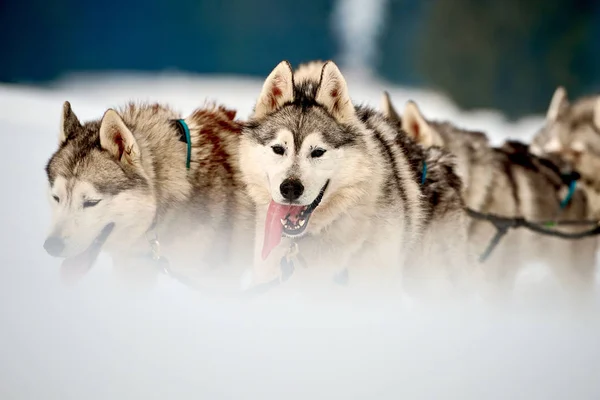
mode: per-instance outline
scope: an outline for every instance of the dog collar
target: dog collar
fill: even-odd
[[[426,182],[427,174],[427,164],[424,160],[423,164],[421,180],[421,185],[422,185]]]
[[[186,168],[188,170],[190,169],[191,157],[191,138],[189,128],[184,119],[177,119],[179,120],[174,120],[179,130],[180,136],[180,141],[181,141],[187,144]]]
[[[560,208],[562,209],[566,208],[568,204],[569,204],[576,189],[577,184],[577,180],[573,179],[569,184],[569,187],[568,192],[564,199],[562,200],[560,204]]]

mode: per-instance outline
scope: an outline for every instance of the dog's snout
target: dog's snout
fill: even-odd
[[[45,241],[43,246],[49,255],[56,257],[60,256],[65,246],[63,241],[61,238],[53,236],[49,236]]]
[[[304,191],[304,187],[300,181],[300,180],[292,178],[288,178],[283,181],[280,186],[280,192],[284,199],[291,201],[297,200],[302,195]]]

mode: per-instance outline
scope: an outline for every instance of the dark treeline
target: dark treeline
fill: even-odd
[[[339,45],[331,26],[335,0],[317,0],[298,3],[292,0],[234,0],[212,1],[191,0],[77,1],[5,0],[0,3],[0,37],[3,57],[0,63],[0,82],[48,82],[71,72],[84,71],[151,71],[178,70],[199,73],[225,73],[264,76],[283,58],[295,64],[305,60],[335,58],[339,53]],[[377,41],[378,59],[374,68],[379,75],[395,83],[433,88],[447,93],[463,108],[491,107],[500,109],[512,117],[544,111],[555,86],[563,83],[574,97],[600,89],[600,2],[585,0],[528,1],[510,0],[486,2],[478,0],[389,0],[382,32]]]

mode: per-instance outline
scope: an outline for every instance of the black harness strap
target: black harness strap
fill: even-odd
[[[496,233],[486,248],[484,252],[480,255],[479,260],[480,263],[484,263],[490,256],[493,251],[508,231],[509,228],[506,226],[500,227],[497,225],[495,225],[496,229]]]
[[[600,221],[583,220],[581,221],[553,221],[531,222],[521,217],[509,218],[487,213],[482,213],[466,207],[466,212],[471,218],[488,221],[493,224],[497,231],[495,235],[486,249],[479,259],[480,263],[486,261],[489,257],[502,238],[509,230],[523,227],[539,234],[556,237],[563,239],[574,240],[595,236],[600,234]],[[569,225],[595,225],[595,227],[581,232],[571,233],[562,232],[552,229],[548,229],[549,226],[567,226]]]
[[[478,212],[469,208],[465,208],[467,213],[471,218],[477,219],[486,220],[493,224],[496,229],[496,233],[484,251],[479,258],[480,263],[485,262],[500,242],[503,237],[507,234],[509,229],[514,228],[524,227],[541,234],[545,235],[561,237],[565,239],[578,239],[577,234],[566,234],[555,230],[551,230],[544,228],[561,225],[598,225],[598,221],[547,221],[535,223],[527,221],[523,218],[512,218],[502,217],[492,214],[487,214]],[[556,217],[557,219],[570,203],[576,188],[577,181],[581,176],[576,172],[566,173],[560,173],[560,171],[554,171],[559,175],[561,180],[568,188],[568,192],[564,199],[560,202],[559,209]],[[594,229],[583,233],[585,237],[597,234]],[[547,163],[546,167],[557,168],[551,163]],[[539,160],[544,163],[544,159]]]

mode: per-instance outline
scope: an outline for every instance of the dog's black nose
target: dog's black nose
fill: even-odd
[[[286,200],[293,201],[298,199],[302,195],[304,191],[304,187],[301,182],[297,179],[292,178],[288,178],[283,181],[280,186],[280,190],[281,194]]]
[[[47,253],[51,255],[51,256],[58,257],[62,252],[64,248],[64,244],[63,240],[58,237],[51,236],[46,239],[43,246]]]

